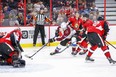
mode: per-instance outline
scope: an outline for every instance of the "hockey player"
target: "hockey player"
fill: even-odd
[[[21,54],[23,51],[22,47],[21,47],[19,42],[20,42],[22,35],[22,34],[19,28],[17,29],[16,29],[5,35],[1,38],[0,39],[0,53],[1,55],[0,60],[0,64],[3,65],[12,65],[14,67],[24,67],[25,65],[25,60],[22,60],[22,55]]]
[[[115,64],[116,62],[116,61],[114,61],[111,57],[108,47],[107,45],[106,47],[105,41],[106,40],[101,37],[104,36],[108,33],[109,29],[108,24],[107,25],[106,21],[102,20],[100,20],[97,22],[93,24],[93,22],[89,19],[89,15],[88,14],[84,14],[86,15],[83,15],[83,19],[85,22],[83,24],[84,28],[86,29],[87,33],[88,40],[91,45],[90,49],[86,57],[86,60],[89,61],[94,61],[94,59],[90,58],[95,50],[97,49],[97,47],[101,48],[101,49],[104,53],[104,54],[108,60],[110,62],[108,63],[112,63]]]
[[[88,43],[86,39],[86,35],[84,30],[80,31],[82,32],[79,31],[79,33],[77,33],[73,36],[71,40],[72,46],[72,53],[70,54],[74,55],[78,55],[77,54],[79,51],[80,53],[78,54],[82,55],[86,53],[87,49]],[[84,52],[80,52],[81,50],[85,51]],[[74,43],[74,41],[75,41],[75,42]]]
[[[72,53],[70,54],[75,55],[81,50],[82,48],[84,51],[85,52],[79,54],[85,54],[87,50],[87,46],[88,44],[85,38],[86,36],[85,32],[82,26],[83,21],[82,20],[78,12],[74,15],[75,16],[70,17],[68,22],[69,22],[72,27],[73,25],[75,30],[76,30],[76,34],[72,37],[71,41],[72,45]],[[77,27],[74,26],[76,26],[77,24]],[[77,46],[77,50],[76,48]]]
[[[80,42],[78,42],[78,48],[76,49],[76,53],[73,55],[75,55],[79,52],[79,55],[83,55],[86,54],[87,50],[88,52],[88,42],[86,34],[82,34],[84,35],[80,36],[84,38],[80,40],[82,41]],[[79,51],[83,50],[82,52]]]
[[[73,36],[76,32],[72,27],[71,29],[71,25],[70,27],[67,23],[64,22],[60,24],[62,25],[59,27],[59,30],[61,34],[62,35],[54,38],[49,39],[50,44],[51,43],[55,41],[61,41],[59,45],[56,47],[55,51],[50,53],[50,55],[52,55],[62,52],[62,51],[70,40],[71,40],[72,34]]]

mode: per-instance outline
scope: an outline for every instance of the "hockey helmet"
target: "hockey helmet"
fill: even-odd
[[[83,17],[89,18],[89,14],[84,14]]]
[[[61,28],[65,30],[67,27],[67,23],[66,22],[62,22],[60,26],[61,26]]]
[[[99,16],[97,19],[98,21],[103,20],[104,20],[104,17],[103,16]]]

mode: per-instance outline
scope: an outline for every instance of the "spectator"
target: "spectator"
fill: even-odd
[[[99,15],[99,11],[95,4],[90,8],[90,13],[92,13],[97,16]]]
[[[72,13],[77,11],[75,7],[76,7],[76,1],[70,0],[53,0],[53,8],[57,7],[55,8],[57,9],[53,9],[53,13],[52,15],[53,19],[53,23],[56,22],[58,22],[56,23],[55,24],[59,23],[57,24],[59,24],[63,21],[66,21],[68,16],[70,16],[71,13],[72,15]],[[23,14],[23,4],[24,6],[23,0],[2,0],[3,7],[4,9],[3,8],[4,12],[3,10],[4,16],[4,18],[7,19],[6,21],[8,20],[9,16],[8,17],[9,13],[12,13],[13,17],[17,17],[18,16],[19,23],[22,25],[24,25],[24,21],[23,20],[25,19],[22,19],[24,15]],[[45,3],[42,3],[46,1],[46,2],[49,6],[49,1],[47,0],[27,0],[27,22],[25,23],[30,24],[31,24],[31,19],[29,19],[33,16],[31,16],[31,12],[37,12],[41,9],[39,8],[44,8],[44,12],[46,12],[48,11],[48,18],[50,14],[49,13],[48,8],[44,7],[47,6],[47,5],[44,6]],[[89,14],[90,13],[95,13],[93,14],[98,16],[99,14],[99,12],[96,6],[95,5],[95,0],[79,0],[79,13],[81,14],[85,14],[85,13]],[[17,13],[20,12],[18,11],[22,12],[22,15]],[[89,7],[87,6],[88,4],[89,6]],[[60,11],[60,15],[59,13]],[[67,14],[67,18],[66,16]],[[64,8],[61,8],[62,7]],[[46,8],[46,11],[45,10]]]
[[[11,12],[9,15],[9,18],[8,19],[4,19],[2,25],[3,26],[19,26],[19,23],[17,19],[16,18],[15,16],[14,18]]]
[[[39,5],[40,3],[40,8],[45,8],[45,7],[42,1],[40,1]]]
[[[17,3],[19,3],[13,0],[10,0],[8,6],[9,4],[9,6],[12,10],[15,6],[16,9],[18,7],[17,4]]]
[[[81,14],[86,12],[84,11],[86,8],[86,2],[84,1],[79,1],[79,13]]]
[[[55,7],[54,9],[53,7],[53,12],[52,17],[54,22],[56,22],[56,21],[58,17],[58,12]]]
[[[8,9],[8,6],[6,6],[3,8],[4,18],[7,19],[10,17],[8,16],[10,12]]]
[[[0,12],[0,25],[1,27],[4,17],[4,15],[1,9]]]
[[[12,17],[16,17],[18,15],[18,11],[17,8],[13,7],[15,8],[11,8],[13,9],[9,12],[14,16]]]
[[[17,20],[18,20],[20,25],[24,25],[24,17],[22,13],[19,13],[18,16]]]
[[[23,12],[24,10],[23,6],[24,6],[23,0],[20,0],[20,2],[18,2],[18,11]]]
[[[10,13],[9,16],[9,26],[19,26],[19,22],[15,16],[14,18],[12,13]]]
[[[87,8],[88,8],[92,7],[95,2],[95,0],[86,0],[86,4]]]
[[[9,0],[2,0],[3,4],[2,2],[3,7],[8,6],[9,2]]]
[[[40,5],[40,1],[38,1],[38,2],[34,4],[34,11],[37,12],[40,10],[41,6]]]
[[[33,3],[31,3],[31,0],[28,0],[27,2],[26,9],[27,7],[27,12],[31,12],[30,11],[32,12],[33,10]]]
[[[32,12],[28,12],[27,17],[27,25],[32,26],[33,17]]]
[[[59,25],[63,22],[64,22],[64,18],[63,18],[62,14],[59,13],[58,15],[57,22],[58,26]]]
[[[3,19],[2,26],[9,26],[10,24],[9,23],[9,19]]]

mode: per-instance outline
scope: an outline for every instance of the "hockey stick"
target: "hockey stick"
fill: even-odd
[[[115,50],[116,48],[116,47],[106,40],[106,44],[107,43],[113,47]]]
[[[78,41],[75,41],[71,43],[64,48],[64,49],[59,52],[57,52],[57,53],[61,53],[71,46],[73,45],[71,44]],[[49,54],[52,55],[57,54],[55,52],[53,52],[51,53]],[[77,42],[82,42],[85,38],[85,37],[81,39],[82,40]]]
[[[53,52],[49,54],[52,55],[56,54],[61,53],[71,46],[72,46],[72,43],[69,44],[62,50],[61,51],[56,53],[57,52]],[[73,41],[73,43],[74,43],[74,42]]]
[[[62,51],[58,52],[60,53],[64,51],[71,46],[72,46],[73,43],[77,41],[75,41],[66,46],[66,49],[65,47]],[[79,42],[81,42],[86,38],[84,38]]]
[[[61,53],[67,49],[68,48],[70,48],[68,47],[72,45],[70,44],[68,45],[62,50],[61,51],[56,53],[57,52],[51,52],[50,55],[53,55]]]
[[[71,46],[72,44],[72,43],[68,45],[61,51],[58,53],[61,53]]]
[[[46,46],[48,46],[46,45],[50,42],[48,42],[45,44],[38,50],[30,56],[26,55],[24,56],[31,59],[32,60],[34,59],[32,57],[35,55]]]

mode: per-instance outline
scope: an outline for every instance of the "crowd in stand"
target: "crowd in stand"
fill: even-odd
[[[59,25],[61,22],[66,21],[67,21],[69,15],[74,13],[78,11],[81,15],[86,13],[90,14],[90,18],[94,18],[91,16],[97,15],[95,16],[99,15],[99,13],[98,9],[95,5],[95,0],[78,0],[78,8],[77,10],[76,0],[53,0],[53,8],[52,17],[53,25]],[[24,26],[24,1],[22,0],[2,0],[1,4],[2,6],[1,14],[2,16],[0,17],[2,24],[2,26]],[[45,0],[27,0],[26,7],[26,23],[28,26],[32,26],[33,24],[33,19],[34,17],[40,9],[40,8],[44,8],[45,13],[49,18],[50,13],[49,8],[49,3],[45,2]],[[46,24],[48,24],[47,22]]]

